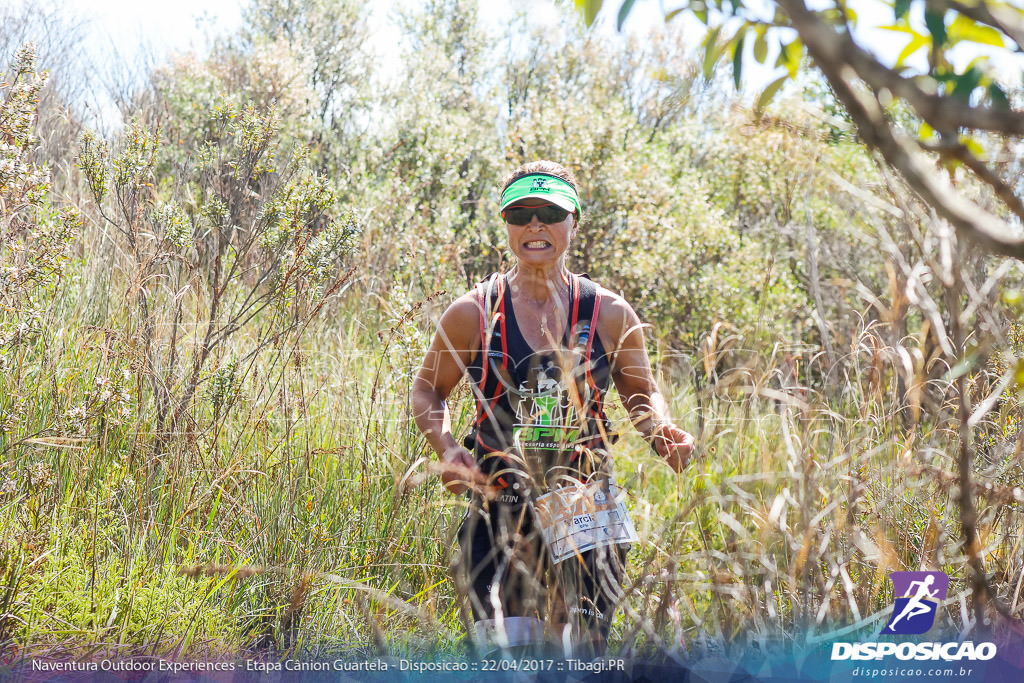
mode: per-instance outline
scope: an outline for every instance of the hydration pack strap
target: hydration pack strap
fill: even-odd
[[[570,341],[580,356],[577,372],[582,369],[587,390],[586,405],[587,412],[596,422],[602,432],[585,444],[580,444],[587,448],[597,443],[615,441],[604,432],[607,428],[607,420],[603,410],[602,395],[592,375],[592,364],[593,341],[596,334],[596,322],[600,311],[601,297],[598,292],[597,285],[585,275],[573,275],[573,304],[572,331],[573,337]],[[579,400],[583,402],[584,397],[580,395]],[[579,451],[573,459],[579,456]]]
[[[499,379],[489,375],[491,347],[494,336],[498,336],[500,340],[503,371],[507,370],[508,362],[506,324],[506,317],[504,308],[504,296],[506,285],[505,277],[496,273],[476,286],[478,305],[480,310],[481,368],[480,393],[477,413],[473,426],[479,426],[491,413],[501,393]]]
[[[585,275],[578,275],[572,274],[572,310],[571,327],[574,337],[571,341],[576,349],[582,356],[582,363],[584,367],[588,386],[598,395],[597,388],[591,373],[591,360],[596,323],[600,308],[601,298],[598,293],[596,284]]]

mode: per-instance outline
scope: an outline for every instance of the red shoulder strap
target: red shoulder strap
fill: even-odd
[[[474,424],[479,425],[493,408],[501,394],[501,382],[494,382],[495,386],[489,401],[486,394],[490,362],[489,353],[495,326],[499,327],[498,334],[502,347],[502,370],[507,370],[508,358],[507,347],[506,318],[504,308],[504,296],[506,285],[505,277],[495,273],[484,283],[478,284],[477,295],[480,312],[481,368],[481,377],[477,399],[478,408]],[[497,302],[497,312],[493,311],[495,298]],[[496,295],[492,298],[496,285]]]
[[[490,303],[490,289],[496,274],[492,274],[485,282],[481,282],[476,285],[478,307],[480,315],[479,320],[481,365],[482,371],[480,383],[481,391],[486,384],[488,370],[487,353],[489,342],[489,336],[487,331]]]
[[[570,334],[576,334],[579,319],[580,289],[579,276],[573,273],[570,278],[571,290],[571,313],[569,326]],[[570,339],[570,345],[574,341]]]
[[[486,388],[489,367],[488,354],[490,344],[491,316],[491,293],[495,280],[499,276],[495,272],[485,281],[478,283],[476,287],[479,312],[480,348],[481,377],[479,385],[478,396],[476,396],[478,408],[474,423],[479,424],[482,420],[484,413],[482,406],[486,399],[483,393]]]
[[[505,305],[505,299],[506,279],[503,275],[498,277],[497,300],[498,304],[497,323],[499,330],[499,335],[502,351],[502,371],[507,373],[508,363],[508,348]],[[495,381],[493,393],[489,405],[488,410],[493,410],[502,392],[501,381]],[[484,360],[489,364],[489,357],[485,356]],[[488,339],[488,351],[490,345]]]

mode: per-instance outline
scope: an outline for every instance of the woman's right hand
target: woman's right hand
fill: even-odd
[[[445,450],[441,457],[441,464],[437,467],[440,471],[443,485],[451,492],[455,494],[461,494],[470,489],[486,488],[487,480],[476,461],[472,453],[460,445],[455,445]]]
[[[685,469],[689,462],[694,449],[695,441],[693,436],[672,423],[666,423],[656,427],[650,441],[658,454],[662,456],[673,470],[678,473]]]

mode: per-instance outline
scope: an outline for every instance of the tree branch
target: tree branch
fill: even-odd
[[[848,33],[836,31],[822,20],[818,14],[808,9],[802,0],[778,0],[778,4],[786,11],[810,54],[820,63],[825,62],[833,65],[848,64],[875,93],[886,89],[895,96],[905,99],[924,120],[935,129],[941,131],[954,131],[959,128],[990,131],[1010,136],[1024,136],[1024,112],[1014,110],[972,106],[965,101],[926,92],[912,80],[885,66],[857,44]]]
[[[942,156],[959,160],[972,171],[984,182],[990,186],[998,197],[1024,223],[1024,204],[1011,187],[987,165],[971,153],[969,149],[960,142],[950,144],[921,145],[923,149],[936,153]]]
[[[861,74],[851,62],[868,60],[880,69],[886,69],[852,42],[849,36],[839,34],[808,9],[801,0],[777,0],[788,14],[811,56],[827,79],[857,126],[859,136],[871,147],[879,151],[888,164],[899,171],[910,187],[966,238],[977,243],[990,252],[1024,260],[1024,238],[1015,236],[1006,223],[960,195],[940,175],[930,171],[918,159],[916,150],[905,137],[895,131],[876,100],[865,96],[854,87],[853,81]],[[1024,116],[1015,113],[1023,131]],[[859,54],[855,59],[851,50]]]

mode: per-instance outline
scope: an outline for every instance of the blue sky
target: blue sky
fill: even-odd
[[[123,48],[146,42],[158,52],[199,48],[205,44],[204,31],[231,31],[240,24],[242,0],[176,0],[170,3],[153,3],[134,0],[64,0],[57,4],[89,20],[94,40],[102,42],[117,41]],[[553,0],[480,0],[480,9],[485,21],[497,23],[513,14],[514,8],[526,8],[537,24],[556,23],[558,15]],[[629,30],[640,31],[660,22],[659,2],[638,2],[628,25]],[[399,4],[413,5],[415,0],[376,0],[370,3],[373,24],[381,31],[386,31],[387,16],[389,9]]]
[[[167,3],[141,2],[137,0],[63,0],[59,5],[89,21],[89,29],[93,39],[102,43],[114,41],[125,47],[148,42],[159,51],[174,50],[182,51],[194,47],[200,47],[204,42],[197,20],[215,29],[227,31],[239,26],[241,2],[231,0],[176,0]]]
[[[87,20],[86,51],[100,62],[110,62],[113,54],[127,63],[144,63],[147,55],[158,63],[173,51],[203,50],[212,35],[229,33],[238,28],[241,20],[241,6],[248,0],[175,0],[169,3],[140,2],[136,0],[49,0],[70,16]],[[559,15],[552,0],[479,0],[483,20],[496,28],[517,9],[526,9],[532,23],[558,30]],[[388,21],[390,10],[400,4],[413,5],[417,0],[370,0],[370,23],[379,36],[367,45],[392,45],[398,37],[398,31]],[[644,34],[653,27],[663,25],[662,15],[664,0],[643,0],[636,3],[626,26],[627,32]],[[863,30],[861,40],[890,64],[908,40],[905,35],[881,30]],[[891,10],[878,0],[859,0],[850,4],[859,10],[861,26],[876,26],[891,22]],[[775,77],[773,70],[759,65],[748,59],[744,71],[745,90],[758,91]],[[999,70],[1020,87],[1020,74],[1024,73],[1024,57],[1007,55],[1005,50]],[[687,44],[698,45],[704,28],[693,18],[684,15],[674,23],[681,25]],[[600,29],[614,39],[613,21],[621,0],[606,0]],[[392,50],[378,55],[385,72],[398,67]],[[978,54],[962,52],[957,57],[965,63]]]
[[[239,25],[243,0],[175,0],[169,3],[140,2],[136,0],[54,0],[57,6],[88,20],[92,39],[100,44],[114,42],[124,49],[146,43],[158,53],[174,50],[180,51],[202,47],[206,42],[204,32],[229,32]],[[526,8],[538,24],[555,24],[558,16],[552,0],[480,0],[481,13],[485,20],[497,24],[512,14],[514,8]],[[663,0],[644,0],[635,3],[626,30],[643,34],[650,27],[660,24]],[[867,31],[864,36],[870,46],[884,58],[893,59],[906,41],[903,36],[883,31]],[[862,24],[875,25],[891,22],[891,11],[880,0],[860,0],[851,4],[860,12]],[[367,4],[372,8],[373,22],[380,30],[386,31],[388,9],[400,4],[412,5],[416,0],[373,0]],[[606,0],[603,18],[607,21],[604,30],[612,33],[610,24],[620,0]],[[695,33],[700,29],[695,21],[683,21],[685,30]]]
[[[175,0],[169,3],[140,2],[136,0],[56,0],[58,6],[63,6],[75,14],[89,19],[94,40],[101,44],[115,42],[123,49],[147,43],[158,54],[173,50],[181,51],[204,46],[206,32],[229,32],[239,25],[243,0]],[[559,19],[552,0],[480,0],[481,14],[485,21],[496,25],[512,14],[514,8],[526,8],[536,23],[555,25]],[[643,0],[635,3],[627,25],[627,31],[642,33],[661,22],[663,0]],[[906,42],[905,36],[884,31],[864,31],[863,37],[871,48],[886,60],[892,61]],[[851,4],[860,12],[861,24],[869,26],[891,22],[891,10],[878,0],[860,0]],[[382,32],[388,32],[387,17],[389,9],[399,4],[414,4],[416,0],[373,0],[367,4],[372,10],[372,23]],[[613,33],[611,22],[620,4],[619,0],[606,0],[603,15],[605,22],[604,30]],[[700,28],[696,21],[683,19],[684,31],[698,39]],[[756,81],[766,76],[753,72]],[[966,61],[975,55],[962,55]],[[1020,69],[1020,61],[1013,64]]]
[[[101,81],[109,72],[131,71],[141,78],[147,65],[158,64],[175,52],[204,51],[213,36],[231,33],[241,25],[241,8],[248,0],[177,0],[167,3],[141,2],[137,0],[42,0],[50,2],[68,18],[85,21],[84,49],[93,62],[99,64]],[[479,0],[482,20],[495,28],[519,9],[526,9],[532,24],[558,29],[559,15],[553,0]],[[378,37],[366,43],[368,47],[393,45],[399,37],[398,29],[389,21],[391,10],[400,5],[415,6],[416,0],[370,0],[370,24]],[[629,32],[646,33],[652,26],[663,25],[658,1],[637,2],[626,28]],[[91,106],[97,108],[101,127],[117,126],[118,114],[112,101],[106,101],[102,91],[93,91]],[[379,48],[377,54],[383,74],[398,70],[396,51]],[[615,37],[611,13],[606,12],[600,30],[607,32],[611,40]],[[23,2],[36,2],[40,0],[19,0]]]

